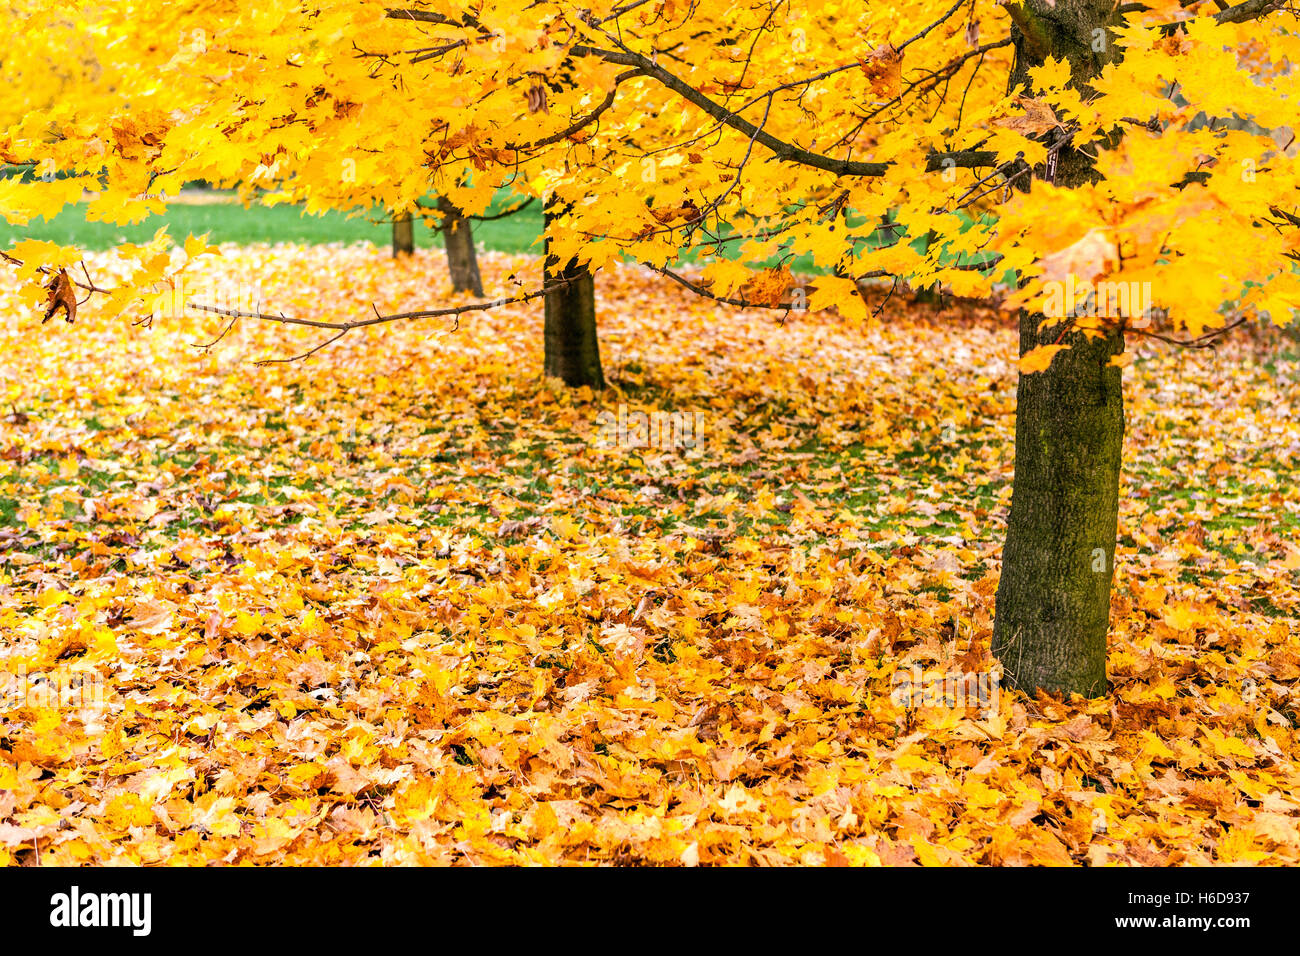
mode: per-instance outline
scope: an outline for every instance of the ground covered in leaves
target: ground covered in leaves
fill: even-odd
[[[1215,354],[1133,344],[1108,700],[1066,703],[1002,692],[993,711],[903,706],[890,698],[896,670],[984,670],[1013,463],[1015,335],[996,313],[963,305],[936,312],[894,298],[870,321],[717,308],[630,267],[607,270],[597,281],[607,393],[571,392],[540,379],[541,313],[534,305],[355,332],[307,362],[255,367],[253,359],[291,353],[320,339],[247,322],[206,352],[219,320],[160,321],[138,330],[84,315],[69,327],[0,292],[0,665],[8,682],[0,723],[0,860],[15,864],[138,863],[1277,863],[1300,863],[1300,551],[1299,547],[1300,363],[1293,343],[1243,339]],[[259,278],[264,306],[327,319],[445,302],[445,262],[432,252],[395,264],[371,247],[235,248],[197,273],[217,282]],[[597,416],[623,410],[700,412],[699,444],[676,449],[603,447]],[[486,256],[488,294],[535,286],[535,258]],[[80,683],[94,697],[57,701],[33,688]]]

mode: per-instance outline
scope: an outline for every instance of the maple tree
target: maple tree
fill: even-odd
[[[651,2],[537,3],[272,2],[251,11],[232,1],[192,9],[161,3],[69,3],[66,16],[86,18],[98,65],[116,77],[109,98],[64,96],[15,122],[0,141],[0,161],[57,167],[64,179],[0,183],[0,201],[10,222],[53,212],[90,192],[89,214],[124,222],[158,208],[190,178],[237,186],[251,199],[301,202],[310,210],[380,206],[401,215],[433,192],[473,216],[505,189],[547,201],[546,281],[490,302],[330,320],[248,309],[232,315],[328,330],[330,343],[365,326],[480,312],[496,304],[547,299],[546,370],[574,384],[601,385],[591,274],[625,257],[641,262],[704,295],[732,304],[835,310],[853,321],[867,317],[863,283],[882,281],[941,286],[960,296],[989,296],[1007,271],[1019,277],[1005,304],[1020,311],[1021,383],[1017,408],[1016,475],[992,641],[1012,686],[1098,695],[1105,690],[1106,641],[1115,561],[1126,336],[1161,336],[1199,347],[1256,313],[1285,322],[1298,304],[1296,183],[1292,138],[1298,45],[1295,11],[1282,2],[1030,0],[1020,3],[932,0],[889,11],[851,2],[816,5]],[[33,305],[69,283],[90,294],[100,287],[90,275],[68,278],[78,251],[28,244],[17,251]],[[104,297],[107,310],[126,310],[175,266],[159,243],[123,252],[134,265]],[[1156,330],[1123,292],[1149,286],[1173,329]],[[795,255],[807,255],[822,274],[808,282],[788,270]],[[703,264],[697,278],[682,272],[687,256]]]

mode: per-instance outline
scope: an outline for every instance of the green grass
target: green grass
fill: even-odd
[[[365,216],[331,212],[320,215],[306,215],[298,205],[244,207],[236,202],[201,205],[171,205],[164,214],[151,216],[137,224],[123,226],[85,220],[84,204],[65,210],[51,221],[37,220],[25,226],[12,226],[0,220],[0,248],[6,248],[17,240],[33,238],[98,250],[108,249],[124,242],[140,243],[150,239],[163,224],[174,239],[208,233],[210,241],[244,244],[280,242],[310,244],[368,241],[382,246],[391,242],[391,227],[379,209]],[[502,219],[474,223],[475,239],[489,249],[512,253],[540,250],[532,245],[541,232],[542,204],[535,202],[518,213]],[[417,220],[415,232],[417,247],[441,246],[441,238]]]
[[[150,239],[165,224],[171,237],[179,241],[190,235],[207,235],[212,243],[285,243],[316,244],[367,241],[381,247],[391,242],[391,226],[381,208],[364,215],[331,212],[307,216],[299,205],[243,206],[235,201],[200,205],[177,204],[136,224],[124,226],[86,220],[84,203],[65,210],[51,221],[41,219],[24,226],[13,226],[0,219],[0,250],[22,239],[39,239],[92,250],[106,250],[122,243],[141,243]],[[504,218],[473,222],[475,242],[488,250],[510,253],[541,252],[542,204],[535,201],[519,212]],[[417,247],[441,246],[441,237],[417,220],[414,235]],[[795,273],[821,274],[810,254],[802,254],[787,262]],[[489,208],[488,216],[519,204],[518,197],[502,194]],[[886,241],[884,232],[874,232],[858,246],[878,246]],[[682,257],[684,262],[698,262],[698,255],[692,250]],[[233,197],[231,192],[213,191],[209,194]],[[779,263],[779,254],[768,261],[769,267]],[[920,239],[912,244],[919,250],[925,247]]]

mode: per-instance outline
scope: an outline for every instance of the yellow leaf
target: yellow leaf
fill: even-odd
[[[184,250],[189,258],[193,258],[199,255],[210,254],[220,255],[219,249],[215,246],[208,244],[207,241],[208,233],[196,237],[192,235],[187,238],[184,245]]]
[[[1030,350],[1020,357],[1019,364],[1019,369],[1022,374],[1031,374],[1044,371],[1049,367],[1056,353],[1068,347],[1064,345],[1043,345]]]
[[[852,320],[863,320],[867,318],[868,312],[866,305],[858,291],[857,284],[850,278],[831,276],[818,277],[808,304],[809,310],[818,311],[834,307],[846,318]]]

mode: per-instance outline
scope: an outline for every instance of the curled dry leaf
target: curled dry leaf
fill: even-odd
[[[78,305],[74,286],[65,269],[59,269],[47,286],[48,294],[48,304],[42,322],[47,322],[58,310],[63,310],[65,321],[72,324],[76,318]]]

